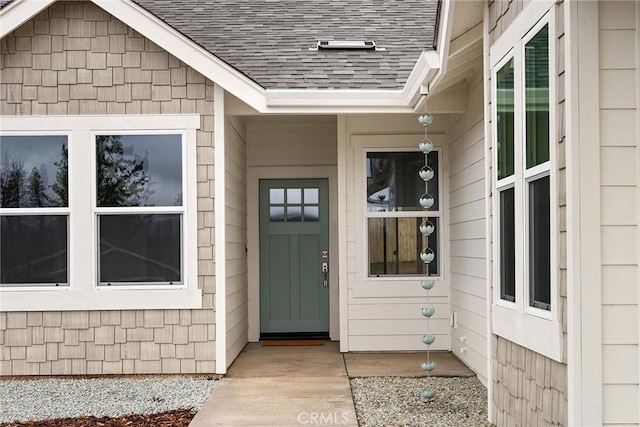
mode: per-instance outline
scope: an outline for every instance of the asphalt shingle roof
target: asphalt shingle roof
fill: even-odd
[[[137,4],[262,86],[268,89],[402,89],[422,51],[433,49],[437,20],[438,0],[133,0]],[[318,40],[374,40],[382,50],[373,51],[333,50],[313,50]],[[1,8],[12,0],[0,0]]]
[[[422,51],[433,49],[438,5],[437,0],[177,0],[133,0],[139,5],[267,89],[401,89],[406,81]],[[311,50],[318,40],[375,40],[378,46],[385,49],[376,51],[340,51]]]

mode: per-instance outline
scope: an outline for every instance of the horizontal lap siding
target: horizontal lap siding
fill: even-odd
[[[459,193],[457,197],[450,202],[449,218],[451,230],[450,241],[450,255],[451,311],[457,315],[457,328],[451,329],[451,350],[477,373],[482,382],[486,384],[487,351],[486,260],[485,168],[483,79],[481,74],[470,84],[467,111],[464,115],[452,116],[447,133],[449,137],[449,159],[450,191]],[[476,187],[477,191],[460,191]]]
[[[157,310],[38,312],[0,312],[0,375],[118,374],[215,372],[215,357],[213,229],[213,83],[153,43],[91,3],[77,2],[57,2],[1,40],[0,91],[0,113],[6,115],[198,114],[202,116],[201,130],[197,131],[198,223],[198,283],[203,292],[203,310]]]
[[[557,97],[556,116],[557,130],[556,134],[558,199],[556,205],[558,209],[558,284],[562,317],[565,361],[561,364],[496,335],[492,336],[492,358],[493,392],[491,398],[497,426],[518,425],[528,426],[547,425],[567,425],[567,367],[566,363],[567,315],[566,189],[565,134],[565,99],[564,80],[565,76],[564,57],[565,51],[564,22],[564,2],[559,2],[556,6],[556,79]],[[515,19],[528,5],[531,0],[489,0],[489,40],[492,45]],[[492,141],[489,141],[489,152],[493,152]]]
[[[229,366],[248,342],[248,277],[246,248],[247,244],[247,162],[246,127],[243,119],[233,117],[227,117],[225,123],[225,156],[226,214],[226,294],[226,344],[227,348],[226,361]]]
[[[637,2],[599,2],[600,133],[601,184],[600,193],[602,201],[601,213],[602,261],[602,300],[603,420],[605,424],[617,425],[621,424],[636,425],[640,423],[638,402],[640,401],[638,291],[640,280],[638,265],[640,246],[638,234],[639,161],[638,132],[638,63],[640,59],[638,43]]]
[[[367,177],[355,177],[357,163],[365,161],[362,152],[353,145],[353,138],[366,141],[367,134],[374,138],[383,135],[392,135],[385,150],[394,149],[394,135],[411,135],[411,148],[416,147],[424,135],[415,115],[364,115],[346,117],[346,171],[345,182],[340,182],[340,188],[346,191],[347,250],[347,305],[348,351],[427,351],[420,337],[427,332],[427,322],[419,309],[427,304],[426,293],[420,286],[420,278],[400,284],[401,289],[396,289],[399,283],[379,280],[365,281],[357,269],[357,263],[365,263],[368,251],[365,245],[365,236],[357,234],[358,223],[364,220],[356,211],[357,203],[364,203],[362,190],[356,188],[357,184]],[[430,303],[437,309],[430,321],[430,331],[437,336],[431,350],[449,350],[451,346],[449,327],[449,287],[439,280],[431,293]],[[427,130],[442,142],[446,127],[446,116],[435,116],[434,122]],[[440,153],[441,178],[448,182],[446,155]],[[440,203],[444,205],[446,195],[442,193]],[[446,266],[443,259],[442,270]],[[443,240],[444,247],[449,244]],[[440,232],[444,233],[442,226]]]

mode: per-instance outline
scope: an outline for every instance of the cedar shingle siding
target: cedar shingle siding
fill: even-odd
[[[0,109],[2,115],[201,114],[201,129],[197,133],[198,225],[198,285],[203,291],[203,310],[138,310],[116,311],[26,312],[0,312],[0,375],[159,373],[215,372],[215,355],[213,233],[213,83],[90,2],[58,2],[4,38],[1,43]]]

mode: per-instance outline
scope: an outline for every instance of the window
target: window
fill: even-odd
[[[270,221],[275,222],[319,222],[319,188],[313,187],[311,188],[274,188],[270,189],[269,198],[269,207]]]
[[[182,134],[161,134],[119,135],[95,135],[96,175],[96,203],[99,249],[98,273],[100,285],[135,284],[176,285],[182,283],[182,219],[184,211],[183,197]]]
[[[200,125],[200,117],[196,115],[143,116],[3,117],[3,130],[0,139],[0,285],[4,310],[58,310],[176,308],[201,308],[202,296],[197,284],[196,131]],[[39,133],[28,132],[35,128],[40,129]]]
[[[528,31],[516,35],[524,27],[513,24],[491,49],[493,114],[494,156],[494,181],[495,279],[494,332],[522,345],[558,360],[562,352],[561,326],[558,315],[555,254],[557,245],[555,171],[553,141],[554,119],[550,106],[555,105],[553,73],[554,62],[551,12],[541,20],[531,23]],[[527,12],[522,14],[521,21],[532,18]],[[514,40],[509,47],[507,40]]]
[[[435,204],[428,209],[428,216],[418,202],[425,191],[425,183],[419,176],[419,171],[425,164],[425,156],[420,152],[375,152],[371,151],[366,153],[366,226],[368,242],[368,277],[401,276],[421,276],[427,274],[434,276],[440,276],[439,243],[439,230],[441,211],[439,199],[439,174],[438,152],[433,150],[428,156],[428,165],[434,172],[434,178],[428,182],[427,191],[435,198]],[[420,251],[427,246],[435,252],[435,259],[426,265],[420,258]],[[434,226],[434,232],[426,237],[420,231],[421,224]]]
[[[68,143],[66,135],[32,135],[0,135],[0,284],[4,286],[68,286],[68,221],[69,217],[68,190]]]

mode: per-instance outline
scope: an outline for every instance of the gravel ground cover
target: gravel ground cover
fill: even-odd
[[[131,377],[79,379],[75,378],[17,379],[0,380],[0,423],[36,421],[47,419],[57,419],[76,418],[86,416],[117,418],[127,414],[152,414],[165,413],[179,409],[186,409],[195,413],[203,404],[218,382],[213,376],[133,376]],[[129,425],[140,425],[136,423]]]
[[[464,378],[446,378],[438,377],[424,378],[369,377],[351,379],[351,385],[358,422],[360,427],[399,426],[492,426],[487,421],[487,393],[485,388],[476,377]],[[428,387],[436,392],[435,397],[426,403],[421,396],[421,391]]]

